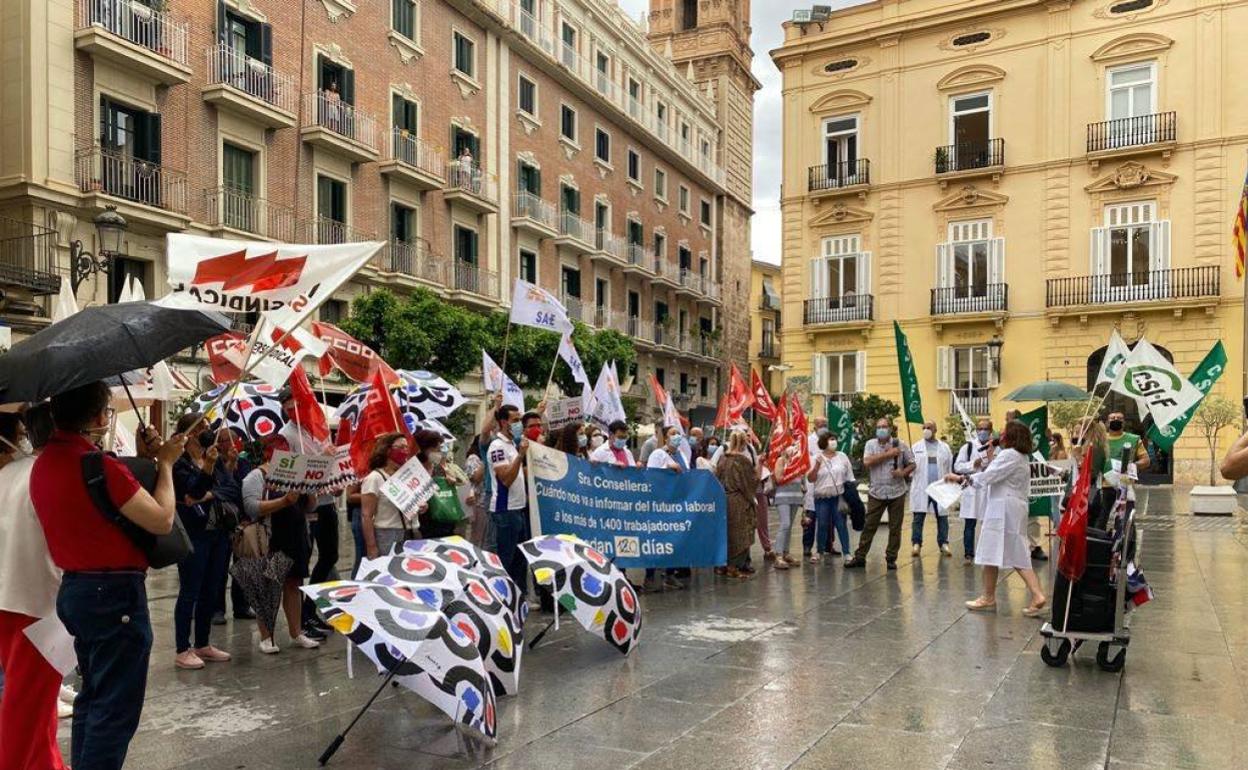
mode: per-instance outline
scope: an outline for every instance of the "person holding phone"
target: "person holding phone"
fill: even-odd
[[[868,504],[865,525],[853,558],[844,563],[846,568],[863,568],[868,554],[884,513],[888,513],[889,538],[885,553],[887,569],[895,570],[901,544],[903,520],[909,489],[909,479],[916,467],[914,457],[909,447],[895,437],[891,419],[883,417],[876,422],[876,435],[865,444],[863,462],[869,472]]]

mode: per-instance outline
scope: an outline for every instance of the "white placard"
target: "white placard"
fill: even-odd
[[[936,501],[941,508],[946,509],[952,508],[960,501],[963,489],[960,484],[943,480],[939,480],[927,486],[925,491],[928,497]]]
[[[436,489],[433,480],[417,457],[413,456],[388,479],[382,487],[383,494],[406,516],[410,518],[415,514],[420,505],[428,501],[433,495]]]
[[[335,447],[335,454],[303,455],[284,450],[274,451],[265,483],[271,489],[288,492],[292,491],[308,494],[325,494],[341,490],[356,480],[351,462],[349,446]]]
[[[62,676],[67,676],[73,671],[78,662],[74,647],[74,640],[57,616],[53,614],[43,618],[28,626],[24,631],[31,643]]]
[[[584,418],[583,403],[580,397],[560,399],[548,401],[545,418],[549,430],[553,431],[575,422],[581,422]]]

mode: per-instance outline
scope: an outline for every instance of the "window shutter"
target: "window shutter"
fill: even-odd
[[[161,139],[162,135],[161,128],[161,115],[154,113],[147,113],[145,123],[147,152],[146,159],[156,165],[161,165]]]
[[[940,390],[953,390],[953,348],[949,346],[939,346],[936,351],[937,357],[937,388]]]
[[[855,392],[866,392],[865,381],[866,383],[866,351],[858,351],[855,353],[856,359],[856,368],[855,366],[856,379],[854,384]]]
[[[1150,223],[1150,255],[1151,259],[1150,270],[1157,271],[1170,270],[1170,220],[1163,220]]]
[[[225,43],[228,41],[227,32],[227,12],[224,0],[218,0],[217,5],[217,28],[218,42]]]
[[[952,246],[948,243],[942,243],[937,245],[937,288],[946,288],[951,285],[952,267],[951,263],[952,255]]]
[[[827,297],[827,258],[819,257],[811,260],[810,285],[811,299],[821,299]]]
[[[868,251],[860,253],[858,258],[857,283],[856,293],[861,296],[871,294],[872,266],[872,253]]]
[[[1107,251],[1108,228],[1097,227],[1091,229],[1090,250],[1090,273],[1095,276],[1108,274]]]
[[[271,66],[273,61],[272,48],[272,26],[266,23],[260,25],[260,59],[265,64]]]
[[[816,353],[812,357],[812,392],[818,394],[826,394],[828,391],[827,374],[827,361],[824,355]]]
[[[533,190],[534,194],[540,197],[541,193],[541,172],[540,168],[535,168],[533,171],[534,188]]]
[[[989,284],[1001,284],[1005,282],[1004,277],[1004,238],[994,238],[989,241],[989,269],[988,280]]]
[[[343,68],[343,81],[341,85],[341,100],[348,104],[354,105],[354,70]]]

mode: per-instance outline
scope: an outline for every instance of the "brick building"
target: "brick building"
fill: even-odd
[[[164,292],[164,235],[181,230],[238,239],[310,242],[380,239],[388,244],[375,261],[321,311],[331,321],[346,312],[351,297],[376,287],[430,287],[452,300],[485,310],[505,306],[517,275],[559,292],[581,321],[632,335],[639,350],[638,384],[653,370],[688,408],[714,407],[722,361],[747,359],[747,336],[723,306],[749,294],[749,122],[726,133],[724,87],[707,63],[724,53],[714,47],[674,59],[662,12],[670,0],[655,0],[652,37],[608,0],[0,0],[0,57],[20,78],[0,95],[0,195],[5,293],[0,315],[20,335],[46,323],[47,297],[71,270],[70,243],[98,253],[93,218],[111,206],[127,219],[128,229],[108,273],[81,274],[79,304],[115,300],[125,277],[138,276],[152,297]],[[722,20],[707,15],[704,31],[748,73],[748,13],[735,12],[736,26],[724,37]],[[677,27],[687,36],[700,34],[695,3]],[[732,103],[753,94],[751,78]]]

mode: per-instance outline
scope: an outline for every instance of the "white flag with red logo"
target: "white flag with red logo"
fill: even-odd
[[[319,358],[325,354],[327,345],[302,328],[294,328],[289,334],[262,316],[248,341],[227,346],[221,355],[242,373],[248,373],[255,378],[278,388],[284,385],[304,357]]]
[[[383,244],[379,242],[303,245],[228,240],[183,234],[172,234],[167,237],[167,264],[170,293],[157,301],[167,307],[239,313],[259,312],[282,328],[297,326],[317,307],[370,260]]]
[[[353,381],[361,383],[368,380],[374,369],[380,369],[384,380],[389,383],[399,380],[398,374],[371,348],[334,325],[326,322],[313,321],[311,325],[312,333],[328,346],[328,350],[319,362],[319,372],[322,377],[329,375],[333,368],[337,368]]]
[[[516,279],[509,322],[570,335],[574,327],[563,304],[548,291],[524,280]]]

